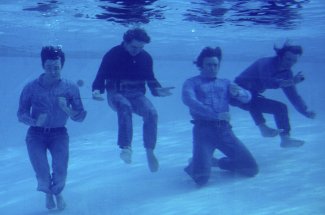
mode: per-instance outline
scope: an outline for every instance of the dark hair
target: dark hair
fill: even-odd
[[[276,54],[278,57],[282,57],[286,52],[290,52],[297,55],[302,55],[303,51],[302,47],[299,45],[290,45],[285,43],[282,48],[277,48],[279,47],[274,46],[274,51],[275,49]]]
[[[124,33],[124,34],[123,38],[124,42],[128,43],[132,41],[132,40],[136,40],[141,41],[146,43],[150,43],[150,39],[151,40],[149,36],[144,29],[140,28],[133,28]]]
[[[221,62],[222,56],[222,52],[220,47],[213,48],[211,47],[205,47],[201,52],[194,63],[195,64],[199,67],[201,67],[203,66],[203,62],[204,58],[213,57],[217,57]]]
[[[56,47],[52,46],[44,46],[41,51],[41,55],[42,65],[43,67],[46,60],[55,60],[60,59],[61,63],[62,68],[63,67],[65,60],[65,55],[63,51],[62,52],[61,47],[57,46]]]

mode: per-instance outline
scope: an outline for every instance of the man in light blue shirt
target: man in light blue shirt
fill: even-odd
[[[61,194],[64,188],[67,175],[67,171],[69,154],[69,137],[65,125],[68,118],[79,122],[83,121],[86,116],[86,112],[83,107],[80,97],[78,86],[70,81],[61,78],[61,71],[64,64],[65,58],[64,54],[59,47],[47,46],[42,49],[41,54],[42,64],[44,72],[40,77],[32,81],[25,86],[20,96],[19,107],[17,115],[19,121],[29,126],[26,138],[26,141],[29,157],[37,178],[38,184],[37,190],[46,193],[46,208],[51,209],[56,207],[60,210],[64,209],[66,205]],[[52,157],[52,174],[51,174],[47,156],[48,149]],[[56,205],[54,201],[53,194],[56,198]]]
[[[185,81],[182,92],[182,97],[184,104],[188,106],[193,120],[191,121],[194,125],[193,130],[193,155],[191,161],[185,170],[199,186],[205,185],[209,179],[212,166],[217,166],[222,169],[233,171],[245,176],[252,177],[258,173],[258,167],[254,158],[248,150],[236,137],[233,132],[229,123],[230,118],[229,111],[229,104],[231,100],[236,100],[244,103],[249,101],[251,97],[249,92],[230,82],[229,80],[217,78],[222,54],[219,47],[215,48],[207,47],[203,49],[195,62],[200,71],[200,75],[191,78]],[[212,157],[215,149],[219,149],[226,156],[218,160]]]

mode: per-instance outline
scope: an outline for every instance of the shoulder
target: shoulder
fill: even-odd
[[[35,79],[26,83],[24,87],[24,89],[32,89],[38,86],[39,84],[39,79],[37,79],[39,78]]]
[[[201,83],[201,79],[199,75],[197,76],[196,76],[189,78],[185,80],[184,84],[193,84],[193,85]]]
[[[264,65],[265,64],[273,64],[275,61],[275,57],[265,57],[261,58],[257,60],[256,61],[255,63]]]
[[[141,55],[142,58],[152,60],[152,57],[146,50],[142,50]]]
[[[217,80],[221,83],[226,84],[230,84],[230,80],[223,78],[218,78]]]
[[[117,55],[118,55],[123,52],[123,47],[120,45],[118,45],[113,47],[105,53],[104,58],[111,57]]]
[[[61,85],[69,89],[75,90],[79,90],[78,85],[74,82],[70,80],[66,79],[61,79],[61,81],[60,85]]]

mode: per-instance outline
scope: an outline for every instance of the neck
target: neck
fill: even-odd
[[[41,81],[42,85],[47,88],[51,87],[56,83],[58,82],[58,79],[53,79],[55,78],[50,77],[45,74],[45,75],[42,76]]]

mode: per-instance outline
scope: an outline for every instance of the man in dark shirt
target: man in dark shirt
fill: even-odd
[[[154,76],[153,67],[153,60],[149,53],[143,50],[145,44],[150,43],[150,38],[144,30],[140,28],[129,29],[124,35],[122,43],[108,51],[103,58],[96,77],[92,86],[94,100],[103,100],[101,95],[106,89],[107,93],[108,104],[113,110],[117,112],[118,118],[118,144],[121,149],[120,157],[126,163],[131,163],[132,159],[132,151],[131,147],[133,130],[132,125],[132,113],[135,113],[143,117],[143,140],[146,151],[149,168],[151,172],[156,172],[159,167],[158,161],[154,154],[157,136],[157,114],[156,110],[150,101],[145,96],[146,89],[145,85],[147,84],[153,96],[170,96],[172,87],[163,88]]]
[[[266,89],[276,89],[281,88],[289,100],[300,113],[309,118],[315,118],[315,113],[307,108],[306,104],[297,92],[296,85],[304,80],[304,75],[300,72],[294,75],[291,69],[293,65],[297,62],[298,58],[302,53],[302,47],[297,45],[293,45],[286,42],[282,48],[275,47],[276,56],[259,59],[250,66],[235,79],[235,82],[242,87],[250,91],[252,95],[252,100],[247,104],[238,104],[239,107],[249,111],[256,124],[264,137],[273,137],[279,134],[281,138],[281,147],[298,147],[304,144],[304,141],[291,138],[290,135],[290,126],[287,107],[284,103],[266,98],[261,95]],[[278,129],[274,129],[267,126],[263,113],[273,114]]]

